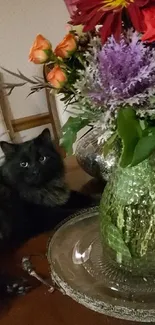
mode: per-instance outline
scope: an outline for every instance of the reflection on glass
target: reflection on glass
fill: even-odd
[[[83,252],[80,252],[80,241],[78,241],[75,245],[73,249],[72,259],[74,264],[82,264],[89,260],[90,255],[92,248],[92,244],[90,244],[88,248]]]

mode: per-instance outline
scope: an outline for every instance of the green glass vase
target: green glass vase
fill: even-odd
[[[114,262],[121,267],[137,275],[147,276],[155,274],[155,155],[152,156],[134,167],[122,168],[118,166],[113,173],[110,180],[107,185],[103,194],[100,206],[100,222],[101,236],[104,253]]]

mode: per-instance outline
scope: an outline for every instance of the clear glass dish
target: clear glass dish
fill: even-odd
[[[98,208],[92,208],[83,211],[67,221],[58,229],[49,241],[47,257],[50,265],[51,275],[52,279],[61,290],[76,301],[90,309],[103,314],[126,320],[146,322],[155,322],[155,277],[144,278],[138,275],[133,275],[126,270],[120,267],[113,260],[106,250],[106,247],[104,250],[101,242],[99,224],[99,215]]]

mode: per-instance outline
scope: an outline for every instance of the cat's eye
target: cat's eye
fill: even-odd
[[[40,162],[43,163],[46,161],[47,157],[45,156],[41,156],[39,159]]]
[[[21,162],[20,165],[21,167],[26,168],[30,165],[29,164],[28,162]]]

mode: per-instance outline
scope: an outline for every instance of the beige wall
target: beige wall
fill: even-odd
[[[18,68],[20,70],[29,77],[41,73],[41,67],[28,62],[28,55],[29,49],[37,33],[41,33],[51,41],[54,47],[63,37],[66,31],[65,26],[69,18],[65,5],[63,0],[0,0],[0,65],[14,71]],[[41,92],[33,95],[26,99],[29,90],[28,86],[20,89],[16,89],[9,98],[11,108],[14,118],[24,117],[28,115],[41,113],[46,111],[47,109],[44,92]],[[24,140],[26,140],[34,136],[39,132],[38,127],[32,131],[23,132]],[[58,104],[61,122],[64,123],[67,117],[67,113],[63,113],[63,107],[58,99]],[[5,81],[12,82],[10,81],[16,82],[15,78],[5,73],[4,74]],[[0,135],[2,132],[2,125],[0,122]]]

